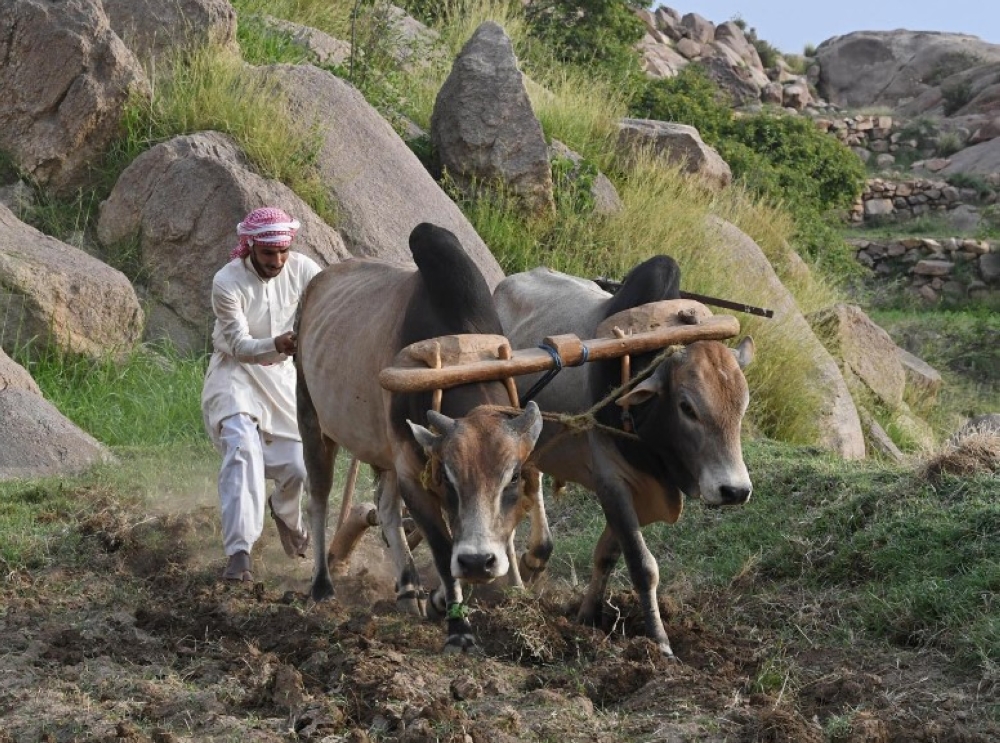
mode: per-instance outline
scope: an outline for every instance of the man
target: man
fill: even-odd
[[[291,356],[296,352],[296,337],[292,329],[298,302],[309,281],[322,269],[309,257],[289,250],[300,223],[278,208],[265,207],[252,211],[237,227],[239,244],[230,255],[231,261],[214,275],[211,304],[216,318],[213,335],[213,353],[204,382],[201,405],[208,434],[223,457],[218,483],[224,548],[229,560],[223,574],[224,580],[253,582],[250,552],[263,531],[265,504],[269,506],[287,556],[305,556],[309,538],[301,516],[300,503],[306,475],[296,417],[295,370]],[[266,496],[266,479],[274,480],[275,486],[269,500]]]

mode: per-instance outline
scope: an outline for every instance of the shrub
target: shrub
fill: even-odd
[[[524,10],[529,36],[545,44],[558,61],[578,65],[587,65],[616,77],[626,77],[639,69],[639,58],[635,46],[642,38],[645,31],[643,23],[634,13],[630,3],[623,0],[537,0],[527,6]]]
[[[810,119],[804,117],[762,114],[733,119],[726,133],[729,138],[764,156],[775,168],[780,189],[763,195],[822,212],[835,208],[849,206],[861,191],[865,175],[864,165],[849,149],[835,139],[819,131]],[[734,167],[734,175],[746,175],[752,179],[756,174],[739,172]]]
[[[817,49],[815,45],[811,43],[807,43],[804,47],[803,52],[803,56],[807,58],[814,58],[817,53]]]
[[[943,157],[947,157],[959,151],[963,148],[963,143],[961,138],[957,132],[945,132],[939,136],[936,149],[938,154]]]
[[[943,108],[943,112],[946,116],[950,116],[959,110],[972,100],[973,94],[971,81],[967,80],[942,88]]]
[[[705,141],[714,145],[722,138],[731,125],[733,118],[730,102],[701,66],[696,64],[689,64],[674,78],[650,80],[642,89],[630,107],[630,114],[639,117],[681,123],[695,126]]]

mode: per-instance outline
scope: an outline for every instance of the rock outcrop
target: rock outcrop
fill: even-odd
[[[143,314],[135,291],[124,274],[81,250],[49,237],[17,219],[9,209],[0,205],[0,344],[9,354],[26,343],[39,350],[49,349],[96,358],[127,353],[140,339],[143,326]]]
[[[0,350],[0,481],[6,480],[76,474],[97,463],[110,460],[110,455],[102,445],[67,419],[42,397],[37,385],[27,372]]]
[[[741,282],[760,296],[766,296],[775,313],[772,322],[781,323],[781,333],[785,342],[799,344],[812,365],[808,373],[819,399],[815,444],[846,459],[864,458],[866,451],[864,434],[858,412],[837,362],[822,344],[799,309],[793,296],[781,282],[761,248],[747,235],[735,226],[716,217],[710,217],[708,225],[708,244],[705,249],[727,256],[727,262],[740,272]]]
[[[947,78],[961,71],[1000,60],[1000,45],[989,44],[974,36],[962,34],[896,30],[892,31],[860,31],[830,38],[818,46],[816,56],[820,71],[817,87],[821,96],[832,103],[844,107],[886,106],[898,107],[939,86]]]
[[[307,65],[276,65],[261,69],[260,73],[275,81],[287,97],[294,116],[306,125],[313,122],[323,140],[316,163],[340,219],[337,227],[350,252],[357,256],[374,256],[402,263],[412,263],[407,242],[410,232],[419,222],[430,221],[452,231],[475,262],[492,288],[504,275],[493,255],[455,203],[441,188],[389,124],[350,84],[321,69]]]
[[[499,25],[491,21],[481,25],[462,49],[436,99],[431,119],[431,138],[443,169],[461,188],[471,193],[476,189],[498,187],[518,200],[529,215],[537,216],[554,212],[552,176],[544,134],[532,108],[510,39]]]
[[[731,184],[732,172],[728,165],[715,150],[704,142],[694,127],[682,124],[644,119],[626,119],[620,124],[617,143],[620,156],[627,159],[643,151],[648,151],[672,164],[680,166],[682,170],[701,178],[706,184],[721,189]]]
[[[229,0],[116,0],[102,0],[103,7],[115,32],[144,64],[160,63],[179,51],[210,43],[236,48],[236,12]]]
[[[134,91],[148,95],[149,86],[139,62],[113,31],[100,0],[67,0],[55,3],[44,0],[6,0],[0,8],[0,88],[0,149],[11,156],[19,169],[53,193],[67,195],[88,182],[91,166],[100,160],[116,133],[126,99]]]

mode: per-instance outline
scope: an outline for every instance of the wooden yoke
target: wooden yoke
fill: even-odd
[[[538,348],[509,351],[508,339],[495,335],[453,335],[422,341],[402,349],[393,361],[393,365],[382,370],[379,376],[381,387],[392,392],[406,393],[445,389],[463,384],[506,379],[510,377],[546,371],[555,366],[555,361],[548,351]],[[714,316],[702,305],[689,300],[668,300],[619,313],[604,321],[597,331],[598,338],[584,342],[572,334],[547,337],[544,343],[557,351],[564,367],[578,365],[584,361],[584,345],[588,361],[615,359],[627,354],[642,354],[674,345],[691,343],[700,340],[724,340],[739,334],[739,322],[734,316]],[[434,343],[440,348],[442,368],[428,368],[434,361]],[[650,317],[634,317],[638,309],[647,314],[653,305],[659,305]],[[612,337],[615,325],[630,335],[620,338]],[[695,322],[678,319],[679,315],[688,314]],[[607,334],[601,331],[608,325]]]

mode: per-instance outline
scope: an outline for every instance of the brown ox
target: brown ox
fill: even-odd
[[[600,615],[610,575],[622,553],[643,608],[647,635],[658,643],[663,653],[673,655],[657,605],[658,566],[642,539],[640,527],[657,520],[676,522],[682,507],[682,493],[714,505],[742,504],[750,498],[751,482],[741,452],[740,425],[748,403],[748,388],[741,369],[753,358],[753,343],[747,337],[734,352],[717,341],[699,341],[666,358],[649,377],[595,415],[600,423],[619,429],[623,428],[622,408],[627,409],[637,438],[624,438],[594,428],[583,435],[566,435],[556,423],[546,423],[536,448],[536,465],[558,480],[577,482],[596,494],[607,521],[595,549],[593,575],[578,615],[582,622],[595,623]],[[552,335],[572,333],[583,339],[593,338],[601,321],[620,311],[643,304],[679,297],[679,269],[672,259],[660,255],[634,268],[614,296],[599,289],[594,283],[542,268],[508,277],[495,289],[494,300],[513,347],[527,348]],[[621,383],[620,363],[604,361],[564,370],[536,398],[544,412],[581,413],[593,407]],[[632,358],[633,375],[655,360],[655,353]],[[522,397],[538,376],[517,379]]]
[[[511,566],[513,530],[526,510],[542,508],[534,493],[523,494],[519,475],[542,428],[538,406],[531,405],[517,417],[484,406],[509,404],[502,382],[466,385],[444,392],[440,415],[431,410],[431,394],[390,395],[379,387],[378,375],[402,348],[416,341],[447,334],[472,333],[502,334],[486,282],[450,231],[428,224],[420,224],[411,232],[410,247],[417,270],[374,260],[351,260],[328,267],[311,282],[301,303],[298,331],[298,416],[308,474],[315,568],[311,594],[316,601],[334,596],[326,555],[325,523],[337,449],[342,446],[379,471],[378,507],[380,522],[398,568],[397,598],[413,611],[423,607],[422,591],[402,526],[399,496],[428,541],[444,592],[434,594],[435,607],[448,614],[446,651],[463,651],[475,645],[471,627],[464,614],[461,582],[486,582],[506,574]],[[440,476],[437,488],[421,477],[430,458]]]

